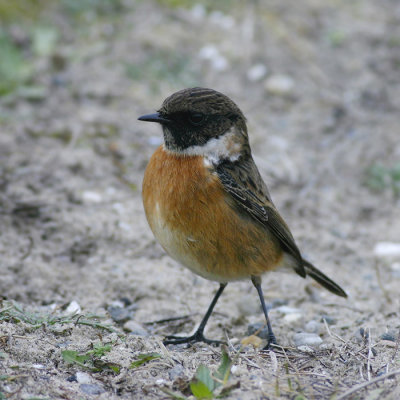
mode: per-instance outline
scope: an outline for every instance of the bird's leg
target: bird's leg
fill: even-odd
[[[265,349],[269,349],[272,346],[277,344],[277,342],[274,333],[273,333],[269,317],[268,318],[268,313],[264,298],[263,293],[261,286],[261,277],[257,276],[252,276],[251,279],[258,293],[266,320],[268,331],[268,342],[265,348]]]
[[[164,345],[173,344],[191,343],[200,342],[204,342],[208,344],[215,344],[219,345],[225,343],[218,340],[214,340],[208,339],[204,337],[204,330],[208,320],[220,296],[227,285],[227,283],[221,283],[219,288],[214,297],[209,307],[198,328],[194,334],[188,337],[182,337],[171,335],[166,337],[163,341]]]

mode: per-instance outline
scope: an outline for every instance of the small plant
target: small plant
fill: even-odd
[[[214,373],[205,365],[200,365],[197,370],[195,375],[189,383],[190,390],[197,400],[205,399],[210,399],[221,398],[227,395],[232,389],[239,387],[239,381],[232,384],[228,384],[232,364],[232,360],[224,349],[222,352],[221,362],[218,368]],[[187,397],[171,391],[167,389],[162,390],[176,400],[186,400]]]
[[[0,303],[0,321],[5,321],[15,323],[25,323],[31,326],[32,329],[37,329],[44,326],[47,327],[54,327],[57,325],[61,325],[69,324],[90,326],[96,328],[113,332],[117,332],[111,325],[103,324],[99,321],[107,317],[91,314],[84,315],[75,313],[69,314],[56,314],[56,312],[29,312],[16,302],[4,301]]]
[[[375,163],[369,167],[366,171],[365,181],[365,185],[372,190],[376,192],[382,192],[385,190],[390,188],[396,196],[400,196],[400,163],[395,164],[393,167],[387,167],[377,163]]]
[[[66,363],[77,366],[82,368],[91,370],[93,372],[98,372],[106,370],[110,370],[117,374],[120,372],[120,366],[114,363],[107,362],[101,359],[105,354],[111,350],[113,343],[109,343],[105,344],[101,343],[96,343],[98,344],[93,344],[93,348],[85,353],[81,353],[77,351],[71,350],[65,350],[61,352],[62,357]]]
[[[22,51],[14,44],[6,33],[0,30],[0,55],[1,53],[0,62],[0,97],[11,92],[26,81],[31,76],[32,72],[31,66],[24,57]]]
[[[142,354],[138,355],[137,360],[136,360],[131,363],[130,368],[136,368],[152,360],[157,359],[162,357],[162,355],[158,353],[144,353],[146,354]]]

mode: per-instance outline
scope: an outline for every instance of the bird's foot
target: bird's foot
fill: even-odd
[[[278,344],[275,336],[272,332],[271,334],[269,334],[267,345],[262,349],[264,350],[270,350],[277,346]]]
[[[192,335],[187,337],[183,337],[171,335],[166,336],[162,343],[165,345],[171,344],[176,345],[181,344],[188,343],[189,345],[197,342],[203,342],[207,344],[214,344],[218,346],[218,345],[225,344],[225,342],[219,340],[215,340],[209,339],[205,337],[204,336],[202,331],[197,331]]]

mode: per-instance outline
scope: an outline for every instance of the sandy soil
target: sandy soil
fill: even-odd
[[[166,96],[186,86],[208,86],[228,94],[247,116],[254,156],[277,205],[287,221],[303,253],[347,291],[350,298],[340,300],[312,282],[291,274],[271,274],[264,277],[263,287],[275,333],[284,350],[265,352],[250,344],[240,346],[250,324],[264,321],[252,282],[229,284],[209,323],[207,336],[230,341],[227,350],[233,362],[227,399],[327,399],[394,399],[399,397],[399,300],[400,258],[379,255],[373,250],[378,242],[400,242],[400,199],[390,172],[400,163],[400,3],[395,0],[353,2],[304,0],[283,2],[270,0],[266,2],[221,2],[221,12],[211,7],[171,7],[172,2],[126,1],[106,10],[89,8],[76,15],[60,6],[44,9],[40,18],[58,32],[57,44],[47,55],[30,55],[29,28],[15,22],[8,30],[21,42],[35,70],[31,84],[42,89],[39,94],[20,89],[0,99],[0,296],[0,399],[150,399],[173,398],[164,392],[165,388],[190,398],[189,384],[201,363],[215,371],[221,360],[221,349],[199,344],[192,347],[161,345],[164,334],[190,332],[199,321],[218,285],[195,276],[165,255],[148,228],[141,202],[141,182],[147,161],[161,141],[160,128],[137,122],[138,115],[155,110]],[[322,339],[321,344],[299,347],[294,337],[299,332],[313,333]],[[158,357],[134,368],[131,364],[147,353],[156,353]],[[374,175],[370,167],[379,165],[380,176]],[[71,361],[66,354],[82,355]]]

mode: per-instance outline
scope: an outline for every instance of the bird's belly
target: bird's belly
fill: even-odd
[[[172,155],[159,148],[152,157],[146,171],[143,183],[143,200],[147,218],[154,235],[169,255],[197,274],[207,279],[223,282],[241,279],[255,275],[260,275],[264,272],[273,269],[282,261],[282,251],[278,243],[268,232],[251,219],[243,216],[230,205],[219,179],[206,168],[201,157],[181,157]]]
[[[157,202],[156,209],[156,213],[149,219],[149,223],[156,238],[167,253],[173,258],[189,269],[194,273],[208,279],[218,281],[226,281],[226,276],[219,276],[216,268],[210,269],[205,265],[205,259],[208,258],[206,254],[207,250],[205,249],[204,240],[190,236],[186,233],[190,230],[189,227],[185,229],[174,227],[166,221],[160,211],[161,209]],[[198,256],[202,251],[204,255],[204,258],[200,260]]]

